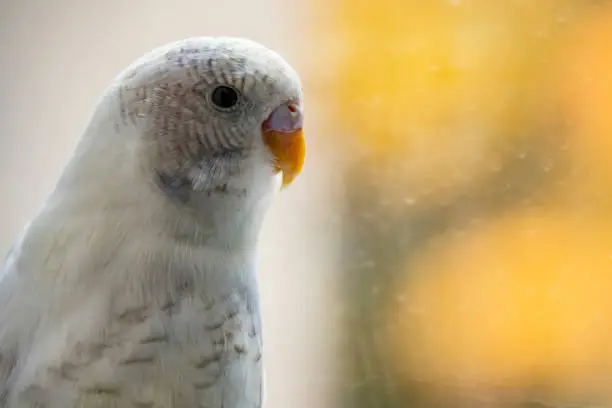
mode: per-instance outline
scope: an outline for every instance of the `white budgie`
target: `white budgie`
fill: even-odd
[[[257,238],[264,216],[279,185],[288,185],[301,170],[305,155],[301,84],[295,71],[276,53],[250,40],[225,37],[187,39],[158,48],[132,64],[107,88],[55,190],[11,250],[0,273],[0,406],[10,408],[126,408],[253,408],[262,406],[262,340],[256,270]]]

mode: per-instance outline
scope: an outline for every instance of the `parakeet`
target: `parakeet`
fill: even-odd
[[[262,339],[256,263],[259,230],[274,195],[301,172],[305,155],[302,87],[297,73],[278,53],[250,40],[226,37],[197,37],[175,42],[153,50],[122,71],[103,94],[71,158],[52,193],[11,250],[0,273],[0,406],[10,408],[163,408],[253,408],[262,406]]]

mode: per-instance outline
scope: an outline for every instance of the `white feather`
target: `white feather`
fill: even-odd
[[[261,334],[255,261],[257,236],[268,206],[278,187],[278,177],[273,176],[265,150],[259,147],[243,162],[243,176],[230,179],[232,188],[249,188],[245,196],[213,196],[201,200],[196,211],[187,211],[164,196],[139,161],[142,153],[142,127],[138,120],[127,123],[120,113],[121,89],[131,75],[158,81],[164,70],[160,68],[159,57],[170,50],[215,42],[246,49],[255,48],[264,68],[274,62],[287,72],[283,78],[299,90],[296,74],[275,54],[254,43],[232,39],[190,39],[155,50],[122,73],[103,96],[82,139],[51,196],[17,242],[0,273],[0,406],[10,408],[43,406],[47,408],[148,407],[256,408],[262,406]]]

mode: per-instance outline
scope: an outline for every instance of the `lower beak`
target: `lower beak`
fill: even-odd
[[[263,140],[266,145],[274,157],[274,161],[273,165],[276,173],[282,172],[282,188],[289,186],[292,182],[300,173],[304,163],[306,149],[304,136],[301,128],[289,132],[269,129],[263,131]]]

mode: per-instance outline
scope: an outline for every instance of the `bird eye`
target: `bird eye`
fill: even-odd
[[[238,92],[234,89],[230,87],[226,86],[217,86],[213,91],[211,97],[211,101],[217,108],[224,109],[229,109],[233,107],[237,104],[239,97]]]

